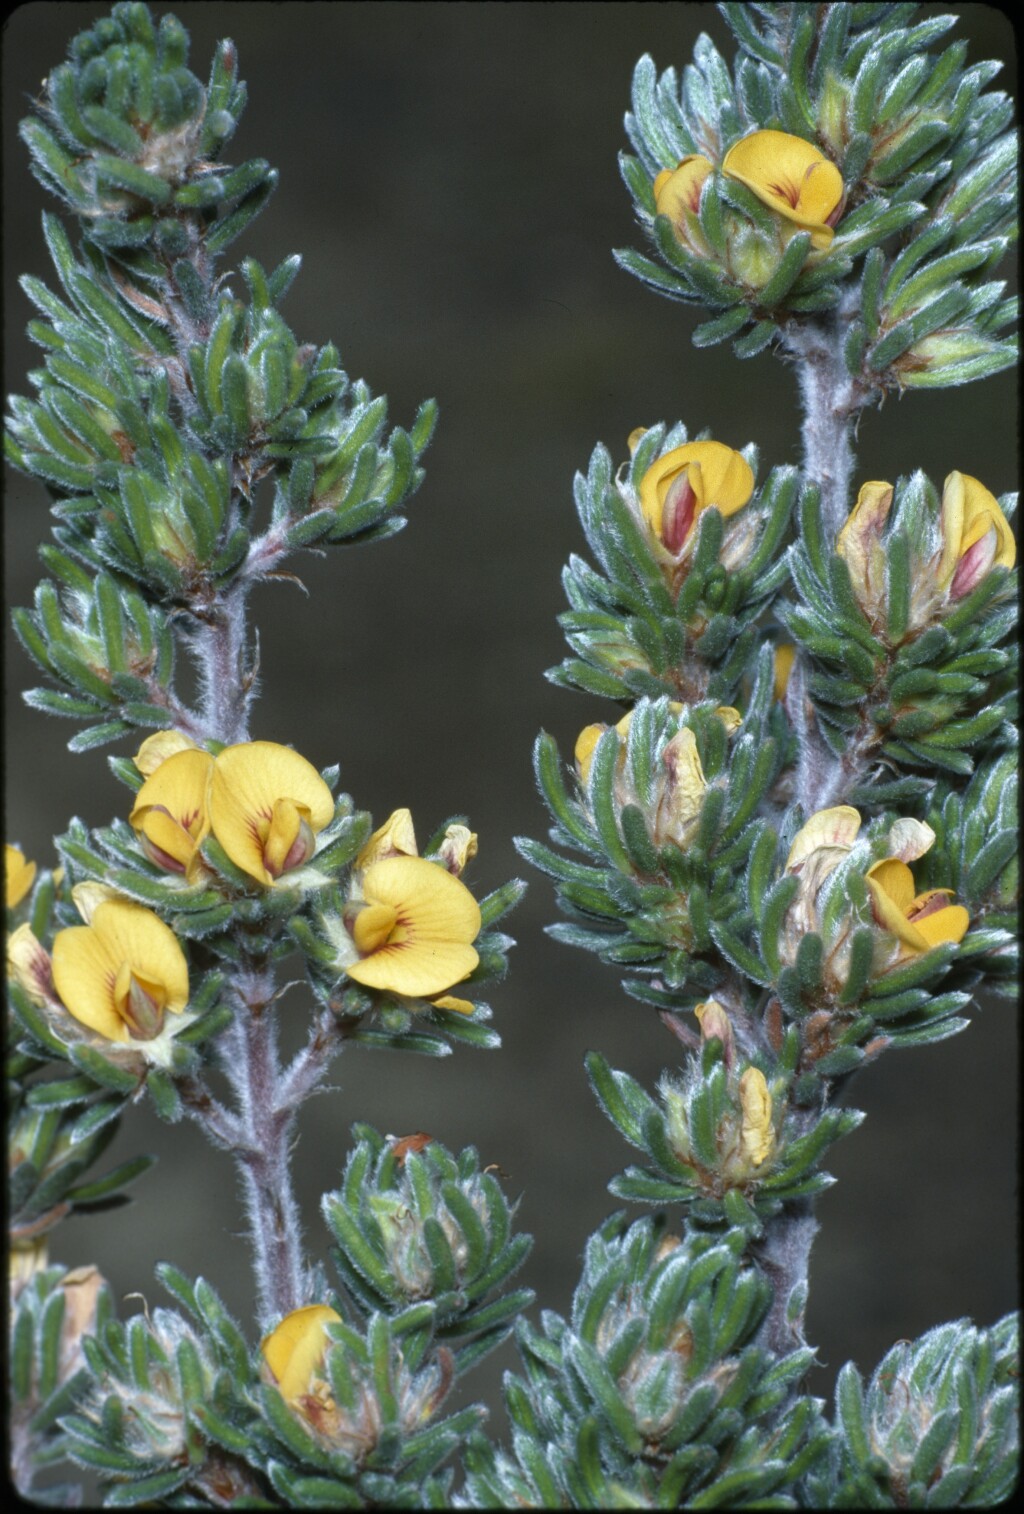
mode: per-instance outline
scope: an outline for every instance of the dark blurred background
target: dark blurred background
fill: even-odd
[[[214,42],[234,37],[250,102],[228,160],[267,156],[282,172],[272,205],[233,251],[272,266],[296,250],[305,262],[284,309],[301,341],[336,341],[346,370],[390,396],[393,420],[408,425],[421,399],[436,395],[442,416],[408,529],[393,542],[298,564],[311,598],[284,584],[256,592],[264,697],[255,712],[254,736],[293,744],[318,766],[341,761],[343,786],[381,822],[395,806],[410,805],[423,840],[443,816],[467,811],[481,843],[468,879],[478,895],[524,869],[510,838],[546,829],[531,775],[531,745],[539,727],[554,732],[567,755],[584,723],[617,718],[611,704],[553,688],[542,673],[561,658],[559,567],[582,543],[570,486],[599,438],[620,458],[634,426],[679,418],[736,446],[757,441],[763,466],[799,460],[794,375],[768,354],[741,365],[727,346],[697,353],[689,339],[700,314],[657,298],[614,266],[611,248],[640,243],[616,163],[634,61],[649,50],[660,67],[685,64],[702,29],[731,57],[729,34],[713,6],[697,4],[185,4],[175,7],[192,36],[192,68],[205,81]],[[518,1219],[538,1239],[523,1275],[547,1308],[567,1309],[586,1235],[615,1205],[604,1184],[631,1156],[590,1097],[581,1060],[592,1047],[651,1086],[675,1048],[653,1013],[621,994],[614,972],[542,934],[556,915],[549,881],[537,876],[511,927],[519,941],[510,978],[491,995],[505,1047],[493,1055],[462,1050],[444,1062],[356,1051],[336,1064],[333,1090],[304,1110],[297,1164],[312,1251],[326,1247],[316,1198],[339,1180],[354,1119],[398,1135],[425,1129],[456,1149],[473,1142],[523,1196]],[[988,1325],[1015,1304],[1016,1010],[996,1000],[954,1041],[881,1060],[851,1091],[870,1119],[829,1158],[839,1183],[822,1201],[807,1328],[823,1363],[813,1385],[823,1395],[848,1357],[869,1370],[890,1343],[962,1314]],[[136,1289],[162,1302],[151,1268],[161,1258],[208,1277],[246,1322],[253,1297],[232,1173],[191,1126],[161,1127],[145,1104],[130,1116],[113,1154],[159,1150],[161,1165],[138,1184],[136,1203],[105,1220],[73,1220],[59,1234],[59,1259],[100,1264],[119,1296]],[[23,334],[30,310],[15,277],[30,270],[53,282],[38,226],[46,195],[29,175],[15,125],[72,34],[107,12],[96,4],[35,3],[17,7],[3,29],[5,391],[22,392],[39,355]],[[965,388],[893,399],[861,422],[858,479],[891,478],[921,466],[938,484],[952,467],[977,475],[997,494],[1015,486],[1016,378],[1011,372]],[[64,747],[74,728],[25,709],[19,698],[33,671],[8,631],[6,835],[45,865],[71,813],[99,825],[129,806],[100,752],[73,758]],[[9,473],[5,525],[8,602],[29,603],[49,522],[43,488]],[[1007,17],[990,5],[957,5],[972,59],[1003,58],[1002,87],[1015,91],[1014,39]],[[500,1370],[515,1360],[509,1346],[468,1380],[468,1392],[496,1401]],[[296,1042],[307,1012],[299,989],[283,1002]]]

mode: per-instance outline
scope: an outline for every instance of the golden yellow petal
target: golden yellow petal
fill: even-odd
[[[475,1012],[476,1006],[474,1002],[448,995],[444,995],[432,1001],[436,1007],[462,1014],[470,1015]]]
[[[272,884],[275,880],[265,864],[261,821],[269,828],[277,800],[286,799],[306,808],[314,835],[324,828],[334,816],[334,801],[330,791],[313,765],[289,747],[263,741],[228,746],[215,758],[209,796],[209,814],[213,833],[233,863],[261,883]]]
[[[841,805],[814,813],[795,836],[786,862],[786,872],[795,871],[813,851],[821,847],[850,849],[856,840],[861,822],[859,812],[851,806]]]
[[[703,155],[691,155],[681,159],[675,170],[667,170],[659,173],[654,182],[654,194],[657,213],[668,216],[677,226],[685,224],[684,218],[686,213],[696,214],[699,207],[702,186],[713,171],[711,162]]]
[[[915,890],[913,875],[909,867],[897,858],[887,858],[876,863],[869,868],[866,876],[874,882],[887,896],[904,917],[913,905]]]
[[[112,943],[101,937],[93,927],[85,925],[63,929],[56,934],[53,945],[53,980],[58,995],[72,1017],[110,1041],[125,1042],[129,1040],[128,1028],[117,1012],[114,1004],[113,987],[124,958],[116,952]]]
[[[91,923],[96,909],[100,904],[119,901],[128,902],[113,887],[94,881],[86,881],[73,886],[71,891],[72,899],[82,920],[87,925]]]
[[[363,870],[375,862],[389,856],[400,855],[417,856],[418,852],[411,812],[408,808],[399,808],[394,811],[380,828],[374,832],[357,855],[355,865],[358,870]]]
[[[152,775],[161,764],[170,757],[186,750],[197,749],[197,744],[178,730],[157,731],[144,740],[132,761],[138,770],[148,777]]]
[[[905,945],[916,951],[925,949],[924,940],[919,931],[907,920],[906,915],[870,870],[865,879],[872,901],[875,917],[882,926],[893,934]],[[901,867],[904,865],[896,863],[892,866]]]
[[[386,904],[370,904],[361,910],[354,921],[352,933],[357,949],[363,954],[372,953],[384,945],[395,926],[398,916],[396,907]]]
[[[363,893],[368,904],[389,905],[396,911],[396,922],[385,945],[345,969],[351,977],[365,985],[414,997],[432,996],[441,993],[466,977],[480,961],[471,944],[481,928],[480,908],[466,886],[440,866],[419,858],[391,858],[374,864],[363,877]]]
[[[730,148],[722,164],[722,173],[744,184],[776,212],[812,234],[812,245],[821,251],[831,244],[834,233],[828,222],[841,204],[844,191],[842,177],[836,165],[803,138],[772,130],[753,132]]]
[[[606,724],[594,723],[584,728],[577,738],[574,751],[574,757],[582,779],[585,784],[588,779],[594,750],[600,738],[608,728]]]
[[[261,1354],[280,1392],[287,1402],[293,1403],[310,1392],[311,1384],[321,1365],[328,1343],[326,1328],[330,1323],[342,1323],[336,1310],[326,1306],[312,1305],[291,1311],[261,1344]]]
[[[30,891],[36,875],[36,864],[26,860],[20,848],[5,844],[5,887],[6,907],[10,909],[16,907]]]
[[[910,921],[910,925],[924,938],[927,948],[950,942],[960,943],[970,927],[970,919],[968,911],[962,905],[949,905],[920,917],[916,916]]]
[[[716,507],[726,518],[735,513],[749,501],[754,489],[754,477],[750,466],[739,452],[721,443],[712,440],[692,443],[675,450],[680,454],[687,454],[686,462],[698,464],[701,470],[700,508]]]
[[[129,817],[129,823],[161,853],[184,871],[210,830],[209,799],[214,762],[210,754],[193,746],[165,757],[140,789]]]
[[[722,722],[728,734],[732,735],[742,726],[742,717],[739,711],[732,707],[718,706],[713,712]]]
[[[742,1110],[741,1141],[744,1152],[754,1166],[761,1166],[771,1152],[774,1144],[774,1133],[772,1123],[772,1098],[762,1071],[753,1067],[748,1067],[740,1078],[739,1093]]]
[[[975,478],[969,475],[961,475],[965,488],[963,533],[959,556],[963,555],[989,528],[994,528],[997,534],[998,546],[993,565],[1011,568],[1016,564],[1016,545],[1013,532],[993,494]]]

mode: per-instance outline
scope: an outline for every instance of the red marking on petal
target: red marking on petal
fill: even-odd
[[[992,527],[980,539],[971,546],[958,562],[950,586],[950,598],[957,599],[964,597],[974,589],[989,570],[996,555],[998,540],[996,529]]]
[[[696,496],[687,475],[671,486],[664,503],[661,530],[662,540],[667,549],[674,554],[680,551],[692,528],[695,518]]]

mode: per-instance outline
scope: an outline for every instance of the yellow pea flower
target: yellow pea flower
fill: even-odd
[[[263,741],[231,745],[220,752],[213,764],[209,796],[209,821],[215,837],[235,865],[262,884],[273,885],[282,875],[304,864],[314,853],[316,836],[334,817],[334,800],[329,788],[312,764],[288,747]],[[181,756],[167,762],[181,762]]]
[[[268,1374],[288,1404],[293,1407],[302,1407],[306,1398],[319,1399],[324,1407],[330,1407],[325,1384],[320,1374],[329,1340],[326,1329],[329,1323],[341,1323],[341,1316],[332,1308],[321,1305],[311,1305],[290,1312],[262,1342],[260,1349]]]
[[[833,866],[838,864],[844,854],[852,848],[860,828],[861,818],[858,811],[850,805],[840,805],[814,813],[795,835],[784,867],[787,873],[798,873],[811,854],[822,849],[838,852]]]
[[[774,1148],[774,1131],[772,1121],[772,1098],[763,1074],[758,1068],[748,1067],[741,1076],[739,1083],[739,1094],[742,1111],[741,1134],[742,1150],[754,1167],[762,1166]]]
[[[1011,568],[1015,565],[1016,551],[1014,535],[994,496],[976,478],[954,471],[946,478],[942,496],[941,519],[943,547],[936,574],[938,586],[947,590],[951,599],[960,599],[973,590],[993,566]]]
[[[5,886],[6,908],[11,909],[20,904],[32,887],[37,871],[35,863],[27,860],[20,848],[5,843]]]
[[[357,870],[362,871],[377,861],[398,855],[419,856],[411,813],[408,808],[401,808],[394,811],[380,828],[374,832],[357,855],[355,865]]]
[[[694,1006],[694,1012],[699,1022],[702,1041],[708,1041],[714,1037],[722,1042],[724,1063],[727,1069],[731,1069],[735,1055],[735,1041],[731,1022],[723,1006],[716,999],[712,998]]]
[[[722,164],[722,173],[745,185],[766,205],[802,230],[810,230],[812,246],[819,251],[828,249],[834,237],[834,227],[842,211],[844,188],[841,174],[834,163],[803,138],[773,130],[761,130],[748,135],[729,149]]]
[[[452,823],[447,827],[438,849],[437,855],[448,871],[456,877],[460,876],[468,864],[478,853],[478,835],[461,823]]]
[[[706,242],[695,219],[698,213],[703,185],[713,171],[712,163],[703,155],[695,154],[682,158],[675,169],[665,169],[654,180],[653,188],[657,214],[667,215],[671,221],[678,240],[685,242],[702,252],[706,250]]]
[[[54,994],[50,956],[34,934],[28,923],[22,923],[6,939],[6,976],[18,984],[30,999],[37,1005],[53,1002]]]
[[[754,474],[740,453],[715,440],[689,443],[671,450],[655,461],[639,481],[640,509],[655,534],[673,556],[679,556],[692,536],[700,514],[709,507],[716,507],[725,518],[735,514],[749,501],[754,489]]]
[[[137,904],[108,902],[96,906],[90,924],[60,930],[53,941],[53,981],[58,995],[72,1017],[112,1042],[151,1041],[161,1034],[165,1013],[181,1013],[189,999],[188,964],[172,930],[151,911]]]
[[[584,784],[588,782],[594,751],[601,737],[609,728],[606,723],[591,723],[581,731],[575,743],[574,756],[581,779]],[[629,711],[616,724],[615,729],[624,742],[627,738],[629,727],[633,712]],[[623,754],[620,750],[620,762],[623,758]]]
[[[158,761],[137,795],[128,821],[139,835],[143,849],[151,860],[166,870],[185,874],[190,883],[195,881],[202,866],[199,849],[210,830],[210,791],[215,759],[208,753],[196,748],[182,748]]]
[[[198,750],[197,744],[178,730],[171,729],[155,732],[145,739],[132,760],[138,770],[149,778],[167,758],[187,750]]]
[[[868,869],[865,879],[870,893],[876,922],[895,935],[901,944],[903,956],[925,952],[940,944],[961,941],[969,928],[970,916],[962,905],[951,905],[946,901],[953,897],[953,889],[933,889],[917,895],[910,866],[896,857],[881,860]]]
[[[352,936],[361,958],[344,969],[352,979],[369,987],[413,997],[431,997],[442,993],[467,977],[478,964],[479,957],[472,945],[482,927],[479,906],[463,883],[438,864],[416,857],[391,857],[371,865],[361,879],[364,904],[353,919]]]
[[[855,506],[840,531],[836,543],[836,553],[847,562],[854,594],[869,620],[876,621],[882,614],[887,601],[886,574],[886,553],[882,535],[892,504],[894,491],[892,485],[883,481],[870,481],[861,486]]]

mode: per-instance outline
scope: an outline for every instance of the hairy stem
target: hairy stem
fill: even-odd
[[[253,682],[245,663],[246,622],[244,591],[236,590],[220,597],[214,608],[200,621],[191,642],[191,648],[198,664],[201,682],[200,705],[202,717],[209,734],[226,743],[245,742],[248,738],[248,714]]]
[[[238,1012],[224,1040],[223,1068],[236,1097],[241,1144],[234,1148],[241,1179],[257,1286],[259,1319],[264,1327],[307,1302],[299,1213],[288,1160],[294,1132],[296,1105],[282,1100],[276,1018],[274,1012],[275,986],[271,969],[256,965],[239,971],[234,982]]]
[[[787,350],[796,358],[804,418],[802,429],[804,474],[821,490],[821,511],[826,537],[834,540],[849,512],[849,495],[854,462],[851,438],[854,418],[865,402],[858,383],[847,373],[843,352],[844,325],[837,320],[827,325],[810,323],[793,331],[787,338]]]

